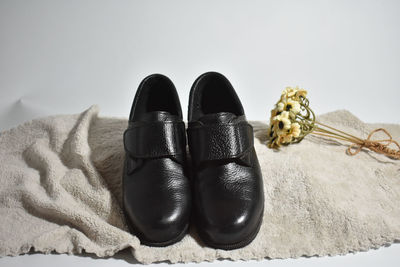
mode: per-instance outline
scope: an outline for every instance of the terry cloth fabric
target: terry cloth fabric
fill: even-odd
[[[131,248],[134,256],[139,262],[148,263],[161,261],[180,262],[190,262],[211,261],[217,259],[247,260],[252,259],[335,255],[358,251],[363,251],[392,243],[400,239],[400,162],[366,150],[352,157],[345,154],[346,144],[321,137],[308,135],[301,143],[284,147],[279,152],[266,148],[268,126],[262,122],[252,122],[255,130],[255,146],[263,173],[265,196],[265,208],[263,222],[259,234],[253,242],[244,248],[228,251],[212,249],[204,246],[198,238],[193,227],[188,235],[181,241],[169,247],[157,248],[140,245],[140,241],[128,232],[121,209],[121,182],[124,153],[122,135],[127,126],[127,119],[98,117],[98,108],[94,106],[80,114],[72,115],[59,115],[33,120],[0,134],[0,256],[22,254],[30,251],[68,253],[93,253],[101,257],[110,256],[125,248]],[[361,137],[365,138],[372,129],[383,126],[398,140],[400,139],[400,125],[373,125],[364,123],[347,111],[336,111],[319,117],[320,121]]]

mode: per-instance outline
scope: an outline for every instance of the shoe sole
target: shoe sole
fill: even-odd
[[[256,228],[253,232],[242,240],[236,243],[228,244],[221,244],[215,243],[208,239],[207,238],[201,231],[197,231],[201,239],[207,247],[208,246],[217,249],[230,250],[242,248],[248,245],[254,240],[258,233],[262,225],[264,209],[261,213],[261,215]]]

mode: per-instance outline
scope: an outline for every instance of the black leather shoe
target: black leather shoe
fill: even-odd
[[[222,249],[234,249],[246,246],[255,238],[259,230],[263,216],[264,198],[262,176],[253,144],[254,140],[252,126],[247,122],[242,105],[234,89],[228,80],[222,74],[210,72],[202,75],[194,82],[190,94],[188,119],[189,123],[188,132],[189,147],[192,160],[194,177],[193,185],[194,203],[195,208],[194,215],[198,233],[205,244],[212,247]]]
[[[139,238],[142,244],[153,246],[166,246],[176,242],[183,238],[188,228],[191,201],[189,181],[187,177],[185,165],[186,159],[186,145],[185,126],[182,120],[182,111],[176,90],[169,78],[159,74],[153,74],[144,79],[139,86],[133,103],[129,119],[129,126],[124,135],[124,145],[126,153],[123,175],[123,202],[124,212],[131,232]]]

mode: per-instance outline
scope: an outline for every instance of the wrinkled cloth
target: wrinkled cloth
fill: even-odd
[[[127,119],[99,117],[97,106],[93,106],[80,114],[52,116],[31,121],[0,134],[0,256],[17,255],[33,251],[47,253],[93,253],[101,257],[111,256],[123,249],[130,247],[135,258],[144,263],[163,261],[178,262],[198,262],[219,259],[246,260],[253,259],[335,255],[367,250],[392,243],[400,239],[400,162],[366,150],[355,156],[345,154],[347,144],[322,137],[309,135],[301,143],[284,147],[277,151],[266,148],[268,124],[261,122],[252,122],[255,132],[255,146],[263,173],[265,197],[265,206],[263,222],[259,233],[254,241],[246,247],[230,251],[216,250],[204,246],[197,236],[194,226],[182,241],[164,248],[141,246],[139,240],[128,232],[121,208],[121,184],[124,153],[122,135],[127,126]],[[383,126],[398,140],[400,139],[400,124],[373,125],[364,123],[347,111],[342,110],[319,116],[320,121],[358,136],[365,138],[372,129]]]

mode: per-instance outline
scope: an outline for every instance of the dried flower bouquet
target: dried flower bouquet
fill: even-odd
[[[287,87],[282,93],[279,100],[271,111],[270,124],[268,135],[269,135],[268,147],[277,149],[282,145],[287,145],[300,142],[303,138],[309,134],[317,135],[351,142],[346,152],[352,156],[360,152],[363,147],[367,148],[378,153],[384,154],[395,159],[400,159],[400,146],[398,142],[392,139],[392,136],[383,128],[376,129],[370,133],[367,139],[363,139],[317,121],[314,113],[309,106],[309,101],[307,97],[307,91],[298,87]],[[378,132],[382,132],[387,135],[387,139],[377,140],[371,140],[371,137]],[[397,149],[390,147],[392,146],[398,147]]]

